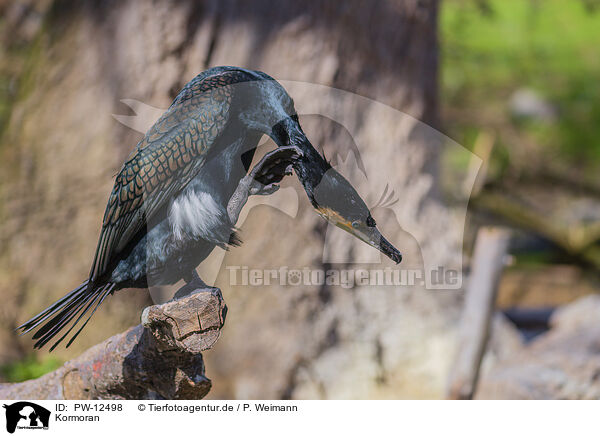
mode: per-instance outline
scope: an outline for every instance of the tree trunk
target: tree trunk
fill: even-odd
[[[133,99],[163,110],[183,85],[205,68],[217,65],[235,65],[262,70],[283,82],[295,100],[305,132],[372,206],[388,186],[400,200],[395,206],[372,211],[380,229],[404,253],[403,267],[422,269],[425,263],[450,266],[460,257],[462,230],[452,227],[448,211],[436,198],[439,140],[428,126],[437,124],[437,0],[276,2],[272,1],[62,1],[33,3],[38,12],[23,14],[13,29],[33,28],[31,35],[13,30],[23,51],[13,50],[9,54],[23,60],[13,101],[1,146],[0,288],[9,308],[0,315],[6,341],[0,348],[5,360],[15,357],[9,350],[30,350],[27,337],[15,342],[9,329],[80,282],[89,269],[104,207],[114,174],[142,134],[116,122],[112,115],[133,115],[119,100]],[[206,358],[213,382],[213,398],[328,398],[443,397],[459,306],[457,292],[425,292],[421,286],[356,286],[351,289],[331,285],[259,286],[233,285],[227,266],[269,269],[385,268],[392,263],[371,264],[376,251],[335,228],[329,228],[313,212],[298,181],[289,181],[269,202],[271,208],[251,208],[242,227],[243,246],[230,251],[219,271],[219,261],[202,265],[207,272],[219,272],[216,283],[227,297],[230,312],[225,336]],[[140,310],[148,301],[129,291],[121,291],[98,313],[72,352],[60,352],[66,358],[138,322]],[[44,17],[44,25],[34,29],[40,15]]]

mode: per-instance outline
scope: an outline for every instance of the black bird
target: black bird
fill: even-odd
[[[278,82],[264,73],[235,67],[216,67],[199,74],[184,87],[167,110],[149,130],[126,161],[118,174],[105,211],[99,241],[88,280],[36,316],[19,327],[23,334],[40,327],[34,335],[36,348],[41,348],[72,322],[71,328],[56,341],[51,350],[61,342],[88,313],[86,320],[69,341],[67,347],[72,343],[107,296],[122,288],[147,288],[149,283],[153,285],[173,284],[182,279],[187,283],[175,296],[180,296],[190,290],[206,287],[196,273],[196,268],[216,246],[226,248],[240,243],[234,228],[240,211],[248,195],[273,193],[278,187],[277,183],[294,168],[313,206],[321,216],[378,249],[399,264],[402,256],[379,232],[367,206],[350,184],[315,150],[301,129],[292,99]],[[270,152],[250,171],[250,165],[262,134],[268,134],[279,147]]]

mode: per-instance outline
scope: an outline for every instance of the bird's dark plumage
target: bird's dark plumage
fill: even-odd
[[[257,79],[246,71],[232,67],[220,67],[200,74],[185,86],[168,109],[150,129],[124,164],[117,176],[104,215],[101,232],[89,278],[78,287],[44,311],[19,327],[24,334],[45,323],[36,333],[33,338],[38,340],[35,347],[42,347],[70,322],[75,320],[72,327],[57,342],[52,349],[66,337],[85,314],[90,313],[84,324],[71,340],[69,346],[89,320],[91,316],[108,295],[121,287],[119,283],[112,283],[107,275],[120,259],[119,254],[131,248],[130,244],[145,234],[153,218],[167,207],[169,203],[196,175],[206,162],[214,144],[228,123],[233,91],[230,85]],[[231,243],[236,244],[236,236],[232,235]]]

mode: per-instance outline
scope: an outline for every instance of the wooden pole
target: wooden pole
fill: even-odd
[[[449,380],[449,388],[447,398],[452,399],[472,399],[476,388],[480,366],[488,340],[499,280],[502,271],[510,237],[509,230],[491,227],[486,227],[479,230],[477,237],[473,258],[471,275],[469,279],[459,333],[458,349]]]

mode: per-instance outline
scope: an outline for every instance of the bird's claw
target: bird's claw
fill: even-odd
[[[274,193],[281,187],[276,183],[272,183],[267,185],[263,185],[258,182],[254,181],[254,182],[250,188],[249,193],[251,195],[269,195]]]

